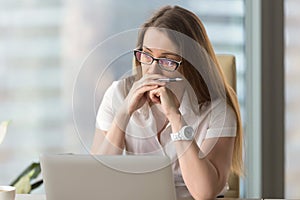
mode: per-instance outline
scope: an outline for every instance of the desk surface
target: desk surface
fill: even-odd
[[[38,194],[40,195],[36,194],[17,194],[15,200],[46,200],[46,199],[45,195],[41,194],[42,195]],[[223,198],[225,199],[221,199],[224,200],[231,200],[229,199]],[[184,200],[192,200],[190,199],[181,199]]]
[[[31,194],[33,195],[29,194],[31,195],[27,194],[16,194],[16,196],[15,200],[46,200],[46,199],[45,195],[37,195],[33,194],[35,195]]]
[[[31,195],[25,194],[17,194],[15,200],[46,200],[46,199],[45,195],[41,194],[42,195],[34,194],[29,194]],[[243,199],[227,198],[222,198],[222,200],[245,200],[247,199]],[[191,200],[189,199],[180,199],[183,200]],[[257,200],[262,200],[260,199],[256,199]],[[252,199],[252,200],[256,200],[254,199]]]

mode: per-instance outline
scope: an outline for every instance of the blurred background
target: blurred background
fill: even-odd
[[[92,70],[105,70],[100,61],[122,45],[135,47],[135,39],[112,44],[104,54],[98,54],[94,51],[87,64],[91,70],[80,77],[80,81],[86,82],[80,89],[74,101],[73,94],[79,75],[86,63],[87,57],[97,45],[110,44],[105,42],[109,38],[129,30],[138,28],[151,14],[155,10],[163,5],[170,4],[176,4],[184,7],[196,13],[203,22],[217,54],[232,54],[236,56],[237,68],[237,92],[242,112],[243,125],[245,129],[245,155],[246,165],[258,161],[253,158],[247,157],[247,150],[252,151],[257,146],[246,139],[257,133],[249,133],[246,128],[249,124],[248,113],[254,111],[247,109],[248,72],[253,66],[248,65],[247,48],[251,41],[246,41],[251,31],[246,22],[259,13],[256,9],[249,12],[247,0],[197,0],[175,1],[166,0],[144,1],[126,0],[122,1],[110,0],[42,0],[0,0],[0,121],[7,120],[12,120],[9,126],[7,135],[0,147],[0,185],[7,185],[27,166],[34,161],[38,161],[39,154],[49,152],[60,152],[87,153],[92,140],[95,123],[95,109],[90,109],[99,105],[102,94],[110,83],[121,76],[120,70],[116,67],[112,67],[106,74],[103,84],[88,81],[95,81],[89,77],[100,76]],[[285,198],[300,198],[300,181],[298,181],[300,160],[296,157],[300,152],[300,139],[298,122],[300,118],[300,93],[298,89],[300,72],[299,68],[300,60],[298,55],[300,50],[300,12],[299,14],[300,1],[294,0],[284,0],[285,38],[285,184]],[[259,192],[249,192],[248,188],[260,186],[248,182],[246,177],[241,180],[241,196],[254,197],[259,197]],[[131,54],[118,59],[117,67],[124,66],[130,69]],[[81,116],[79,125],[74,123],[74,102]],[[97,86],[100,93],[95,97],[91,89],[90,85]],[[34,193],[43,193],[43,187],[41,187]]]

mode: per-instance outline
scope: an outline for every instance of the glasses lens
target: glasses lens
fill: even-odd
[[[147,64],[151,64],[153,60],[153,58],[149,55],[143,52],[141,52],[140,61],[141,62]]]
[[[175,71],[180,64],[179,62],[166,58],[158,58],[154,60],[157,60],[159,65],[163,70],[170,71]],[[134,54],[137,60],[141,63],[151,65],[154,59],[151,55],[150,55],[142,51],[136,50],[135,49]]]
[[[142,63],[147,64],[151,64],[153,59],[151,56],[141,51],[135,51],[134,54],[137,60]]]
[[[159,61],[159,65],[163,68],[168,71],[174,71],[177,67],[178,63],[172,60],[166,59],[160,59]]]
[[[134,51],[134,54],[137,60],[140,62],[141,58],[141,52],[137,51]]]

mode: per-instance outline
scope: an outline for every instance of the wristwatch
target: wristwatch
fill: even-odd
[[[190,126],[186,126],[182,127],[179,131],[180,132],[174,133],[169,134],[171,135],[171,137],[172,141],[185,140],[189,141],[194,139],[194,131],[192,127]]]

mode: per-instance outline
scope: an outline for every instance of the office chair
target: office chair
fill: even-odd
[[[225,76],[228,82],[232,88],[236,91],[236,69],[235,56],[231,55],[229,55],[217,54],[217,58],[223,70]],[[232,173],[231,173],[228,179],[228,183],[229,187],[227,192],[224,194],[225,198],[238,198],[239,196],[239,177],[236,175]]]

